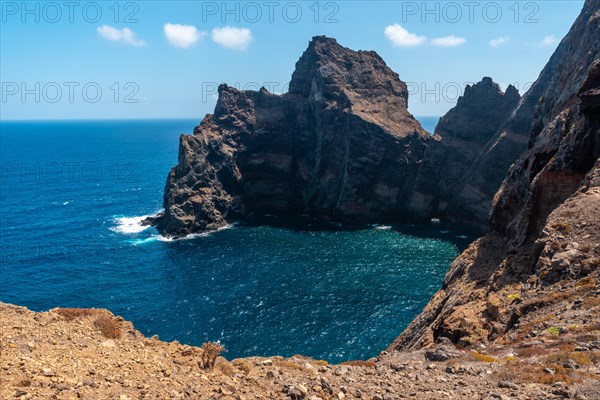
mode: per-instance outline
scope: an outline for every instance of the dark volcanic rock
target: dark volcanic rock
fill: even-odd
[[[435,132],[440,140],[428,146],[416,186],[411,208],[414,213],[439,217],[445,220],[459,221],[481,226],[487,225],[489,210],[493,196],[503,180],[510,165],[524,149],[517,146],[512,146],[502,153],[492,154],[487,162],[496,165],[495,168],[483,170],[474,167],[480,155],[507,121],[520,99],[518,92],[513,86],[509,86],[505,94],[491,78],[486,77],[480,82],[472,86],[467,86],[464,95],[459,98],[457,105],[441,118]],[[474,186],[472,182],[475,177],[480,177],[478,184]]]
[[[296,65],[288,93],[280,96],[265,91],[239,91],[224,85],[219,86],[219,98],[213,115],[207,115],[191,136],[182,136],[180,140],[179,163],[170,172],[165,189],[164,216],[158,223],[158,229],[165,234],[178,236],[220,227],[228,221],[246,217],[253,214],[307,214],[320,218],[349,224],[391,221],[407,218],[406,211],[426,145],[434,140],[407,111],[408,92],[406,86],[375,52],[350,50],[339,45],[333,38],[315,37]]]
[[[565,324],[558,316],[567,302],[582,295],[593,297],[594,284],[581,289],[588,282],[597,282],[600,278],[600,177],[600,0],[586,0],[582,12],[530,90],[521,100],[507,123],[483,157],[495,152],[494,146],[504,146],[529,127],[529,143],[526,150],[511,167],[494,199],[491,215],[492,232],[476,241],[455,260],[446,276],[443,286],[421,313],[392,345],[393,349],[419,348],[444,337],[464,347],[490,340],[499,340],[505,344],[531,332],[518,330],[536,325],[536,318],[543,318],[544,326]],[[593,315],[595,311],[585,310],[580,316]]]
[[[481,224],[487,217],[489,205],[509,166],[521,149],[514,146],[495,155],[504,158],[490,160],[503,166],[476,173],[483,177],[480,190],[466,184],[478,155],[506,121],[519,99],[516,89],[510,86],[505,94],[489,77],[467,89],[454,108],[441,120],[435,136],[428,135],[407,110],[408,94],[406,86],[375,52],[350,50],[341,46],[333,39],[320,36],[313,39],[297,63],[287,94],[279,96],[265,91],[239,91],[225,85],[219,86],[219,98],[213,115],[207,115],[191,136],[181,136],[179,162],[169,174],[164,197],[164,216],[157,218],[159,230],[164,234],[178,236],[222,227],[229,221],[265,214],[310,215],[324,220],[352,224],[417,221],[428,221],[432,216]]]
[[[592,65],[600,56],[600,21],[599,0],[586,2],[582,13],[567,36],[561,43],[531,90],[540,94],[532,124],[529,148],[511,168],[507,177],[495,198],[491,221],[494,229],[508,236],[513,246],[521,245],[527,238],[537,236],[549,213],[576,191],[584,177],[596,161],[600,144],[590,125],[598,111],[593,109],[594,81],[598,77]],[[588,90],[591,96],[585,95]]]

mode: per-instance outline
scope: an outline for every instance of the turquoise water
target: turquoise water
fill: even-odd
[[[239,225],[188,240],[165,241],[152,229],[143,230],[135,223],[143,216],[160,211],[166,174],[176,160],[179,133],[190,132],[198,120],[151,121],[2,122],[1,131],[2,180],[0,194],[2,265],[0,272],[0,300],[44,311],[53,307],[105,307],[127,319],[146,335],[158,334],[163,339],[198,345],[207,340],[219,340],[226,346],[228,358],[252,355],[291,355],[299,353],[331,361],[371,357],[385,348],[422,309],[431,295],[437,290],[452,259],[468,241],[457,228],[441,226],[376,227],[354,231],[341,231],[319,226],[313,220],[296,221],[286,230],[277,220],[268,226]]]

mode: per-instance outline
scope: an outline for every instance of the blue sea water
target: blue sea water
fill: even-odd
[[[422,127],[430,133],[433,134],[438,123],[440,118],[439,116],[416,116],[415,118],[421,123]]]
[[[105,307],[131,321],[145,334],[196,345],[208,340],[219,340],[226,346],[228,358],[252,355],[301,354],[334,361],[372,357],[386,347],[421,310],[439,286],[451,261],[469,240],[458,230],[440,225],[423,227],[410,226],[382,227],[353,231],[318,229],[309,222],[290,228],[241,225],[186,240],[165,241],[152,228],[143,230],[137,224],[141,217],[161,210],[163,186],[170,167],[176,163],[179,134],[191,132],[197,120],[147,120],[139,121],[1,122],[0,140],[2,175],[0,195],[0,237],[2,256],[0,275],[0,300],[41,310],[57,307]]]

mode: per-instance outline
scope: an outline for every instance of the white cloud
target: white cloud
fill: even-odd
[[[103,25],[99,27],[98,26],[97,31],[101,37],[109,41],[122,42],[138,47],[145,46],[146,42],[137,38],[135,33],[131,29],[127,28],[120,29],[107,25]]]
[[[170,45],[180,48],[187,48],[193,45],[205,37],[208,33],[203,31],[199,31],[195,26],[187,25],[165,23],[163,29],[165,36]]]
[[[211,33],[211,37],[214,42],[226,48],[237,50],[243,50],[247,49],[253,39],[250,29],[244,28],[239,28],[227,26],[228,27],[214,28]]]
[[[546,35],[541,42],[541,45],[546,46],[550,46],[556,43],[557,43],[557,38],[553,35]]]
[[[458,37],[454,35],[449,35],[451,36],[442,37],[433,39],[431,43],[435,46],[444,47],[454,47],[459,46],[465,43],[466,39],[463,37]]]
[[[391,41],[394,46],[399,47],[415,47],[420,45],[426,42],[427,38],[424,36],[419,36],[415,34],[409,32],[399,24],[395,23],[397,24],[390,25],[386,27],[384,32],[387,39]]]
[[[490,46],[495,48],[496,47],[502,46],[502,45],[507,43],[511,39],[507,36],[500,36],[500,37],[490,40],[489,45],[490,43]]]

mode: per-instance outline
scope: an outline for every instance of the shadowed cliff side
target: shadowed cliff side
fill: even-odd
[[[581,300],[600,296],[599,268],[600,264],[600,166],[598,159],[600,152],[600,6],[600,0],[587,0],[579,17],[552,57],[495,142],[496,148],[522,127],[531,126],[528,148],[512,166],[494,199],[491,217],[493,231],[475,242],[453,262],[442,287],[425,309],[389,348],[406,349],[424,347],[444,337],[465,347],[488,341],[512,342],[538,336],[548,329],[568,323],[594,331],[600,330],[598,311],[594,303]],[[573,302],[573,310],[581,310],[569,316],[564,311]],[[531,110],[532,99],[537,97],[535,109]]]
[[[472,86],[467,86],[463,95],[459,98],[456,106],[440,119],[435,132],[440,140],[429,145],[426,151],[411,203],[411,211],[417,214],[434,216],[447,221],[467,223],[486,231],[490,206],[494,194],[498,189],[507,172],[510,165],[525,148],[526,139],[521,140],[519,146],[508,145],[502,153],[486,155],[486,162],[495,167],[481,170],[472,166],[486,150],[490,142],[505,125],[520,100],[519,92],[511,84],[504,94],[499,86],[486,76],[482,81]],[[465,189],[475,170],[483,179],[478,184]]]

